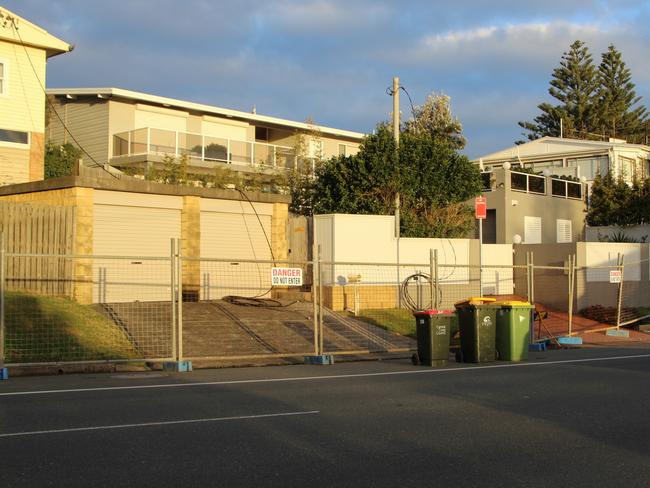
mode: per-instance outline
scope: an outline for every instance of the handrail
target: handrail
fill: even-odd
[[[168,153],[177,156],[182,152],[187,152],[190,157],[199,158],[203,161],[222,161],[230,164],[238,162],[235,158],[243,158],[247,164],[256,165],[255,156],[256,147],[261,150],[261,146],[266,148],[264,160],[270,160],[272,166],[277,167],[277,159],[278,153],[283,154],[289,153],[288,157],[295,157],[295,151],[292,147],[253,141],[242,140],[215,136],[202,133],[172,130],[149,126],[116,133],[112,136],[118,138],[126,144],[126,152],[119,150],[119,145],[113,145],[113,157],[141,155],[152,154],[152,147],[171,149]],[[207,157],[205,153],[206,143],[206,137],[209,146],[214,141],[218,140],[224,148],[224,158],[218,158]],[[200,144],[195,144],[194,147],[201,146],[201,154],[192,154],[191,147],[181,147],[179,135],[200,137]],[[152,141],[152,130],[164,132],[175,137],[166,144],[156,144],[160,141]],[[233,154],[232,147],[234,142],[246,145],[250,148],[243,155]],[[139,131],[146,131],[144,141],[134,141],[133,135]],[[145,147],[143,151],[132,151],[133,144],[139,144]],[[161,150],[154,150],[155,154]]]

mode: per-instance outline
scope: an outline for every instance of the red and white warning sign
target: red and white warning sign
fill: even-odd
[[[482,196],[475,197],[475,219],[486,219],[487,211],[487,205],[486,198]]]
[[[610,270],[609,275],[609,282],[612,283],[621,283],[622,279],[622,274],[620,270]]]
[[[272,286],[302,286],[303,282],[302,273],[302,268],[272,268],[271,271]]]

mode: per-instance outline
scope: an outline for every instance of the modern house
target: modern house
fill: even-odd
[[[502,168],[494,167],[482,173],[483,181],[483,194],[487,202],[487,217],[483,222],[483,242],[487,244],[535,244],[568,243],[584,240],[586,185],[580,181],[572,181],[564,177],[540,175],[521,171],[507,163]]]
[[[474,159],[473,163],[482,164],[483,169],[488,171],[492,168],[502,167],[504,163],[509,163],[512,170],[518,167],[557,176],[571,176],[590,183],[598,173],[603,175],[610,172],[616,177],[620,176],[630,183],[634,177],[644,178],[650,175],[650,145],[630,144],[620,139],[611,139],[607,142],[551,137],[544,137],[533,141],[512,147]]]
[[[44,167],[45,95],[46,63],[49,58],[72,50],[72,46],[50,34],[38,26],[0,6],[0,184],[20,183],[43,179]]]
[[[56,144],[74,142],[63,128],[59,117],[78,143],[89,153],[91,161],[84,159],[84,164],[105,164],[142,173],[161,165],[165,156],[188,157],[189,171],[198,174],[214,172],[217,167],[229,168],[241,174],[267,172],[294,168],[301,163],[309,164],[316,159],[342,154],[349,155],[356,153],[364,134],[273,117],[115,88],[60,88],[46,91],[59,115],[51,114],[46,140]]]

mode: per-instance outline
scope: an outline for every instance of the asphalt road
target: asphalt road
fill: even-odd
[[[515,487],[650,487],[650,349],[548,351],[519,366],[500,362],[485,366],[460,366],[452,363],[445,369],[414,368],[406,361],[342,363],[331,366],[298,366],[197,371],[189,374],[127,374],[16,378],[0,384],[0,487],[193,486],[220,487],[320,487],[474,486]]]

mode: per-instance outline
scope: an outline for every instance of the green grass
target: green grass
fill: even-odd
[[[416,337],[416,333],[415,320],[410,310],[400,309],[365,309],[360,311],[358,318],[389,331],[402,335],[414,338]]]
[[[70,361],[137,358],[138,354],[125,332],[114,323],[88,305],[81,305],[67,298],[44,296],[20,292],[7,292],[5,298],[5,354],[7,363]]]

